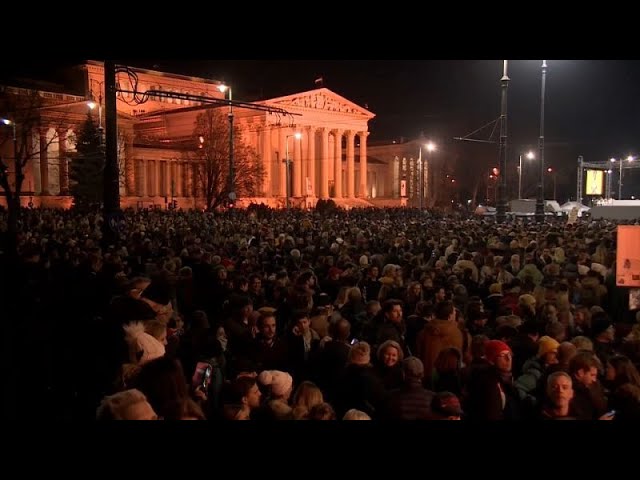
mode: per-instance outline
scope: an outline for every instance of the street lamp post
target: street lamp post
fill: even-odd
[[[235,185],[235,164],[234,155],[233,132],[234,117],[232,99],[232,87],[222,84],[218,86],[219,91],[225,93],[228,89],[229,110],[228,114],[229,124],[229,199],[233,204],[236,200]]]
[[[419,198],[419,208],[422,212],[423,209],[424,201],[425,186],[424,185],[425,181],[424,176],[424,164],[427,160],[422,158],[422,145],[420,145],[419,158],[418,157],[419,177],[420,181],[418,190]],[[425,145],[426,150],[430,153],[436,150],[436,146],[431,141]]]
[[[91,85],[96,84],[98,85],[98,103],[95,102],[95,98],[93,93],[93,89],[90,89],[90,100],[88,103],[89,108],[93,110],[96,106],[98,107],[99,125],[98,127],[101,134],[103,130],[102,117],[102,87],[105,83],[103,82],[96,81],[92,79],[91,81]]]
[[[507,184],[506,180],[507,138],[507,97],[509,78],[507,74],[508,60],[503,60],[503,75],[501,79],[501,105],[500,128],[499,161],[499,168],[500,176],[498,180],[497,202],[496,213],[496,222],[503,223],[506,219],[506,212],[507,208],[506,197],[506,190]]]
[[[540,168],[538,188],[536,204],[535,218],[538,223],[544,222],[544,212],[545,208],[544,195],[544,117],[545,92],[546,76],[547,67],[546,60],[543,60],[542,65],[541,90],[540,121],[539,151],[540,163]]]
[[[522,171],[523,167],[522,160],[522,154],[520,154],[519,157],[519,165],[518,169],[519,171],[518,192],[518,199],[522,199]],[[526,155],[527,160],[528,159],[532,159],[535,157],[534,156],[533,152],[529,151]]]
[[[99,100],[100,101],[96,102],[92,100],[88,102],[88,107],[92,110],[96,108],[96,105],[98,108],[98,113],[99,121],[98,130],[100,143],[102,146],[103,142],[103,137],[102,114],[102,98],[100,94],[99,99]]]
[[[286,135],[285,142],[285,156],[284,163],[285,161],[286,187],[286,207],[289,211],[290,207],[290,164],[291,162],[289,156],[289,138],[293,137],[298,140],[301,138],[302,134],[298,132],[291,135]]]
[[[619,160],[619,189],[618,200],[622,200],[623,174],[623,163],[624,161],[621,157]],[[626,159],[628,162],[632,162],[634,160],[633,156],[629,155]],[[616,161],[616,159],[612,157],[611,161],[612,163]]]

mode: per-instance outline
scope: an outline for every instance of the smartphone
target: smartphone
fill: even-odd
[[[198,362],[191,380],[192,388],[202,387],[206,391],[208,389],[211,378],[213,368],[211,364],[207,362]]]
[[[352,345],[356,345],[354,344],[358,343],[358,339],[354,338],[350,341],[351,346]]]
[[[201,386],[205,392],[208,390],[208,387],[211,380],[212,366],[208,365],[205,369],[202,382],[201,381]]]
[[[616,409],[612,410],[606,413],[607,416],[615,416],[616,414],[616,410],[614,410]]]

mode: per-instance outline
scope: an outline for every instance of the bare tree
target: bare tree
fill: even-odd
[[[45,141],[39,143],[38,148],[34,147],[33,135],[41,125],[41,117],[40,110],[43,105],[43,98],[39,91],[7,87],[3,87],[0,91],[0,117],[5,118],[5,123],[0,130],[0,152],[12,152],[5,156],[0,156],[0,186],[7,203],[8,213],[8,231],[10,240],[14,240],[18,230],[18,222],[20,215],[20,201],[25,175],[25,169],[29,161],[40,156],[40,151],[48,149],[50,145],[58,140],[57,129],[52,125],[46,125],[54,128],[56,133]]]
[[[198,115],[194,132],[197,138],[197,148],[194,154],[197,171],[196,180],[202,188],[206,201],[207,209],[212,210],[226,203],[228,199],[229,189],[229,127],[226,115],[215,109],[210,109]],[[264,170],[260,159],[255,150],[242,141],[240,130],[236,127],[233,132],[234,144],[235,182],[235,192],[240,197],[257,196],[264,177]]]

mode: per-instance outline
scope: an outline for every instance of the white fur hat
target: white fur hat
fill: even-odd
[[[136,322],[124,326],[127,342],[129,345],[132,356],[132,361],[135,357],[136,363],[141,365],[155,359],[165,355],[165,346],[154,337],[146,333],[143,323]],[[139,352],[142,352],[142,356],[138,360]]]
[[[292,376],[288,373],[276,370],[265,370],[259,374],[258,380],[262,385],[271,387],[272,393],[276,396],[281,396],[287,393],[287,391],[291,390],[293,382]]]

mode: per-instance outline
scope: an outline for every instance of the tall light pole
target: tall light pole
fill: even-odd
[[[419,166],[419,177],[420,179],[418,192],[419,194],[419,208],[421,211],[423,210],[424,196],[425,189],[424,188],[425,179],[424,178],[424,165],[426,162],[426,158],[423,159],[422,154],[422,145],[420,145],[418,168]],[[436,146],[432,141],[423,146],[430,153],[436,150]]]
[[[501,105],[500,128],[499,161],[499,173],[497,199],[496,220],[499,223],[503,223],[506,219],[506,212],[507,208],[506,199],[506,174],[507,170],[506,166],[507,154],[507,97],[509,78],[507,74],[508,60],[503,60],[503,75],[501,79]]]
[[[621,158],[617,161],[619,161],[619,189],[618,200],[622,200],[623,172],[623,165],[624,159]],[[629,162],[632,162],[634,159],[634,157],[630,155],[625,159]],[[613,163],[617,162],[615,158],[612,158],[609,160]]]
[[[99,123],[99,130],[102,134],[103,127],[102,120],[102,87],[104,84],[104,82],[99,82],[92,79],[91,84],[92,86],[95,82],[98,86],[98,102],[96,103],[92,88],[90,88],[90,100],[88,103],[89,108],[93,110],[96,106],[98,107]]]
[[[222,84],[218,86],[219,91],[224,92],[228,91],[229,109],[228,115],[229,123],[229,195],[229,199],[233,204],[236,200],[235,183],[235,166],[234,153],[233,130],[234,117],[232,99],[232,87]]]
[[[540,121],[539,151],[540,163],[539,179],[535,215],[536,221],[540,223],[544,222],[545,213],[544,212],[545,208],[544,195],[544,174],[545,170],[544,165],[544,116],[545,94],[545,89],[547,65],[545,60],[543,60],[542,65],[541,90]]]
[[[302,137],[302,133],[297,132],[291,135],[286,135],[285,142],[285,156],[284,163],[285,161],[286,185],[286,207],[289,211],[290,207],[290,169],[289,146],[289,138],[293,137],[298,140]]]
[[[522,171],[523,167],[522,160],[522,154],[520,154],[519,157],[519,165],[518,169],[519,171],[518,192],[518,199],[522,199]],[[532,159],[534,158],[534,154],[532,151],[528,151],[526,155],[527,160],[528,159]]]

